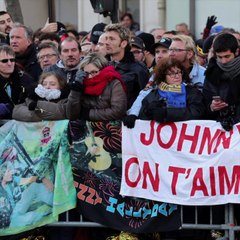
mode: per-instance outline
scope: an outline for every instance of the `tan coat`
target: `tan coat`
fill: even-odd
[[[100,96],[85,95],[75,91],[71,91],[68,100],[67,109],[66,111],[69,118],[73,120],[81,118],[81,111],[82,107],[90,109],[89,116],[89,120],[91,121],[114,120],[118,120],[122,118],[125,114],[127,109],[127,97],[125,92],[120,81],[116,79],[108,83],[105,88],[103,92]]]
[[[32,122],[38,122],[44,120],[60,120],[67,119],[66,109],[67,99],[63,99],[58,101],[59,102],[52,102],[41,100],[38,101],[36,106],[35,111],[30,111],[28,108],[29,103],[33,100],[26,98],[25,102],[23,104],[19,104],[14,107],[13,111],[12,118],[19,121]]]

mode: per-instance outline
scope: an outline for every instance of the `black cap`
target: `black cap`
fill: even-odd
[[[150,53],[154,55],[155,54],[154,52],[154,48],[152,46],[154,43],[154,36],[152,34],[143,32],[141,33],[137,36],[137,37],[141,38],[143,41],[145,45],[145,50],[149,51]]]
[[[95,25],[94,26],[91,31],[90,38],[90,42],[94,43],[95,44],[99,43],[98,42],[99,37],[104,33],[104,29],[106,25],[105,23],[98,23]]]
[[[57,21],[57,32],[64,31],[66,31],[66,28],[64,24],[60,22]]]
[[[170,46],[172,42],[172,39],[168,38],[163,38],[165,37],[162,38],[157,42],[154,44],[153,43],[153,47],[154,49],[160,46],[164,46],[163,47],[168,49]]]
[[[131,46],[134,46],[138,48],[143,50],[144,48],[145,50],[145,46],[144,43],[142,39],[138,37],[133,37],[131,40]]]

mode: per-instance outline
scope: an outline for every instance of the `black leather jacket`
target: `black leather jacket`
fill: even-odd
[[[42,72],[42,70],[38,61],[37,57],[37,53],[36,46],[33,44],[31,44],[23,54],[17,54],[16,57],[16,63],[20,68],[31,76],[37,82]]]
[[[25,99],[26,98],[33,87],[33,86],[37,84],[31,76],[27,74],[15,67],[15,69],[8,79],[4,78],[1,74],[0,77],[0,103],[9,103],[12,107],[13,108],[15,104],[23,103]],[[8,119],[12,118],[10,113],[9,115],[4,117],[4,118]],[[7,88],[10,88],[11,93],[10,97],[7,91]]]
[[[166,112],[165,110],[166,115],[164,118],[164,122],[169,122],[184,121],[191,120],[202,119],[205,113],[205,107],[204,105],[202,93],[197,88],[193,86],[187,85],[186,88],[186,108],[166,108]],[[142,104],[141,111],[140,109],[139,119],[146,120],[151,120],[147,114],[146,115],[146,110],[150,104],[154,101],[158,101],[160,97],[157,88],[155,88],[143,99]],[[161,114],[160,110],[158,114]]]
[[[144,88],[148,81],[150,76],[149,77],[149,72],[147,68],[143,63],[136,61],[135,60],[133,55],[130,51],[126,51],[124,57],[119,63],[115,64],[113,62],[109,63],[114,66],[116,71],[121,75],[126,85],[127,92],[128,108],[129,109],[130,108],[137,97],[140,91]]]

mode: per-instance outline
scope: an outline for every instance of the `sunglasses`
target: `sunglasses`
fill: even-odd
[[[6,63],[10,61],[11,63],[15,62],[15,58],[11,58],[9,59],[4,59],[0,60],[1,63]]]

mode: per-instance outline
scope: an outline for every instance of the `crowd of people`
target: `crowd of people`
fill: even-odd
[[[113,120],[122,120],[124,125],[130,128],[134,128],[136,119],[149,120],[154,120],[160,123],[176,121],[197,120],[209,119],[219,121],[224,131],[230,131],[234,125],[240,121],[240,59],[239,55],[240,33],[236,30],[218,25],[215,16],[208,17],[202,38],[197,40],[193,37],[185,23],[178,23],[175,30],[166,30],[161,27],[154,28],[149,32],[142,32],[130,13],[123,14],[119,23],[110,24],[98,23],[89,31],[78,32],[74,29],[68,29],[61,22],[48,23],[34,32],[28,27],[13,20],[8,12],[0,11],[0,119],[14,119],[27,122],[35,122],[44,120],[81,119],[92,121]]]

